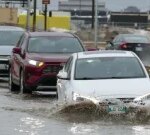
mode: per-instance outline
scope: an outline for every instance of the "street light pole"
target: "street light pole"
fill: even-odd
[[[94,29],[94,16],[95,12],[94,14],[95,8],[95,0],[92,0],[92,23],[91,28]]]
[[[29,31],[30,31],[30,4],[31,6],[30,0],[28,0],[27,7],[27,17],[26,21],[27,19],[26,24],[26,30]]]
[[[80,4],[78,5],[80,5],[79,10],[79,16],[81,16],[81,0],[80,0]]]
[[[44,21],[45,23],[44,28],[46,32],[47,29],[47,4],[45,4],[45,21]]]
[[[36,9],[37,5],[36,7],[37,4],[37,0],[34,0],[34,8],[33,21],[33,31],[37,30],[36,29]]]
[[[98,22],[98,2],[99,1],[95,0],[95,28],[94,26],[95,30],[95,47],[97,48],[98,47],[97,44],[97,36]]]

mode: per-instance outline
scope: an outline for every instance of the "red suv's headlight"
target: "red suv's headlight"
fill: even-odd
[[[44,62],[37,61],[33,60],[28,60],[28,63],[31,65],[35,66],[40,67],[44,65]]]

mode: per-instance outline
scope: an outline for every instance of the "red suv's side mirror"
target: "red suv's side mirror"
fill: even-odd
[[[13,53],[17,54],[21,54],[21,48],[16,47],[14,48],[13,49]]]

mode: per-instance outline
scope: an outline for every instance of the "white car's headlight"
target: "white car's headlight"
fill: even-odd
[[[41,62],[33,60],[29,60],[28,63],[34,66],[40,67],[45,64],[43,63],[45,62]]]

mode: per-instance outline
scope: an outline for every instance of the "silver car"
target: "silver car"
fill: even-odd
[[[12,49],[16,44],[21,36],[24,32],[25,30],[22,28],[14,26],[0,26],[0,77],[6,77],[8,76],[9,60]]]

